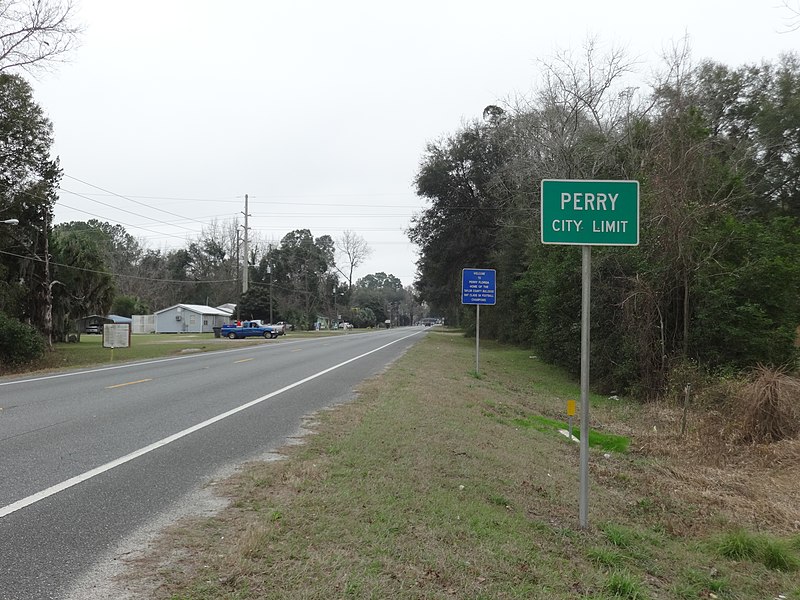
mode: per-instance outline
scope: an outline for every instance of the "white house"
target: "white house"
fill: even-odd
[[[209,306],[186,304],[179,304],[154,312],[156,333],[194,333],[213,332],[213,327],[220,327],[231,320],[231,313]]]
[[[224,312],[228,312],[232,315],[235,313],[237,305],[234,303],[228,303],[215,307],[218,309]]]

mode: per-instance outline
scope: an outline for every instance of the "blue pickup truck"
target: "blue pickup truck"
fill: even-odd
[[[261,337],[274,339],[285,333],[285,327],[282,325],[265,325],[258,321],[243,321],[241,325],[233,324],[227,324],[222,326],[221,331],[221,336],[231,339],[239,339],[249,337]]]

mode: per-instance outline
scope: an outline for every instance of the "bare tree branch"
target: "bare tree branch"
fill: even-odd
[[[77,46],[79,36],[82,32],[82,27],[74,22],[75,9],[72,0],[0,0],[0,72],[21,69],[30,72],[47,68],[48,63],[60,61]]]
[[[778,8],[783,8],[787,10],[789,14],[785,19],[785,25],[786,29],[783,31],[778,32],[780,33],[791,33],[800,30],[800,3],[798,0],[794,0],[791,2],[788,0],[783,0]]]
[[[356,233],[346,229],[339,238],[335,242],[337,251],[347,264],[348,272],[347,274],[336,265],[335,269],[347,279],[349,290],[353,287],[352,279],[354,269],[361,265],[371,255],[372,250],[364,239]]]

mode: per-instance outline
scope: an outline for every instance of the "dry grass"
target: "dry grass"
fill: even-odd
[[[592,427],[633,438],[627,454],[593,451],[591,459],[590,531],[578,529],[578,448],[557,433],[516,426],[514,420],[534,415],[563,420],[566,400],[576,397],[577,385],[523,351],[486,344],[482,349],[482,379],[472,376],[474,346],[460,336],[437,331],[377,380],[364,384],[356,401],[319,416],[320,425],[305,445],[285,448],[286,460],[252,465],[221,486],[232,504],[216,518],[180,523],[159,540],[151,553],[134,563],[126,580],[136,597],[176,600],[282,598],[594,598],[631,597],[652,598],[775,598],[800,599],[796,573],[782,573],[755,562],[727,560],[712,549],[715,537],[737,527],[782,540],[788,532],[800,532],[797,482],[800,478],[800,441],[744,446],[733,442],[721,413],[693,410],[685,436],[679,436],[681,410],[668,405],[642,407],[619,400],[593,397]]]
[[[795,438],[800,431],[800,379],[788,375],[782,370],[759,366],[754,371],[748,383],[742,388],[739,399],[743,407],[743,435],[745,440],[758,443],[767,443]]]

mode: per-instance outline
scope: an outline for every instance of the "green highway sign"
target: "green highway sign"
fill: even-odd
[[[543,244],[636,246],[639,242],[639,181],[584,180],[560,180],[544,179],[541,183],[541,240]]]

